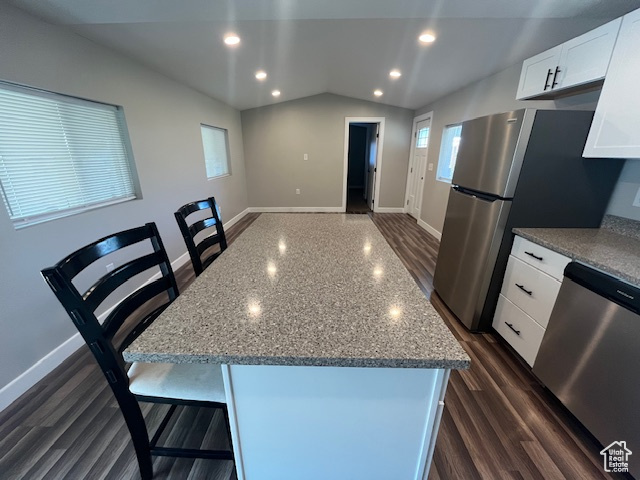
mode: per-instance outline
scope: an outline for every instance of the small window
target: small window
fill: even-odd
[[[228,135],[227,130],[215,127],[205,125],[201,125],[201,130],[203,145],[207,177],[210,179],[228,175],[230,174],[228,140]]]
[[[450,125],[446,127],[443,132],[442,143],[440,151],[437,173],[437,180],[445,182],[451,182],[453,177],[461,136],[462,126],[458,124],[456,125]]]
[[[417,135],[416,148],[427,148],[428,144],[429,134],[429,127],[424,127],[419,130]]]
[[[10,218],[18,228],[70,215],[91,209],[136,198],[132,159],[122,110],[116,106],[83,100],[11,84],[0,83],[0,190]]]

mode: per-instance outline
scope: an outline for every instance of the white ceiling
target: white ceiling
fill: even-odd
[[[14,4],[51,22],[65,25],[81,35],[119,51],[166,75],[242,110],[272,103],[328,92],[415,109],[458,89],[639,7],[640,0],[229,0],[47,0],[13,0]],[[221,42],[227,31],[235,31],[243,40],[238,47],[231,49]],[[436,42],[426,46],[419,44],[417,37],[423,30],[433,30],[437,36]],[[267,70],[269,76],[265,82],[255,81],[254,74],[259,69]],[[404,75],[393,82],[387,73],[393,68],[399,68]],[[276,100],[269,94],[275,87],[283,94]],[[385,94],[378,99],[371,94],[377,87]]]

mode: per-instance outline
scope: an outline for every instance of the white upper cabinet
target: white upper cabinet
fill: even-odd
[[[524,61],[517,93],[517,99],[524,99],[537,96],[551,90],[553,83],[553,77],[559,65],[562,51],[562,44],[551,49],[541,53]]]
[[[516,99],[525,99],[543,96],[550,97],[567,89],[595,82],[605,78],[622,19],[619,18],[549,50],[524,61]]]
[[[630,158],[640,158],[640,9],[624,16],[607,75],[596,110],[593,123],[588,136],[583,157]]]

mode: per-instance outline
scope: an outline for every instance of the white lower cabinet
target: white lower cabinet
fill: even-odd
[[[561,285],[561,282],[511,255],[507,268],[503,283],[502,291],[504,296],[509,299],[517,306],[544,328],[546,327]]]
[[[522,357],[529,365],[533,365],[561,285],[564,269],[569,262],[569,258],[520,237],[516,236],[507,267],[493,323],[494,328]]]
[[[544,334],[545,330],[530,317],[502,295],[500,295],[493,324],[494,329],[516,350],[529,365],[533,366],[539,348]]]

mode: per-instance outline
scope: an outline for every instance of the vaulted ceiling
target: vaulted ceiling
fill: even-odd
[[[224,1],[205,0],[12,0],[13,4],[50,22],[64,25],[83,36],[120,52],[170,77],[241,110],[291,99],[328,92],[415,109],[473,82],[640,7],[640,0],[231,0]],[[236,32],[242,40],[235,48],[222,43],[226,32]],[[417,40],[423,31],[432,31],[437,37],[435,43],[424,45]],[[269,75],[263,82],[256,81],[255,72],[262,69]],[[400,69],[402,76],[394,81],[388,76],[392,68]],[[381,89],[384,93],[379,99],[373,96],[374,89]],[[278,99],[271,96],[275,88],[282,92]]]

